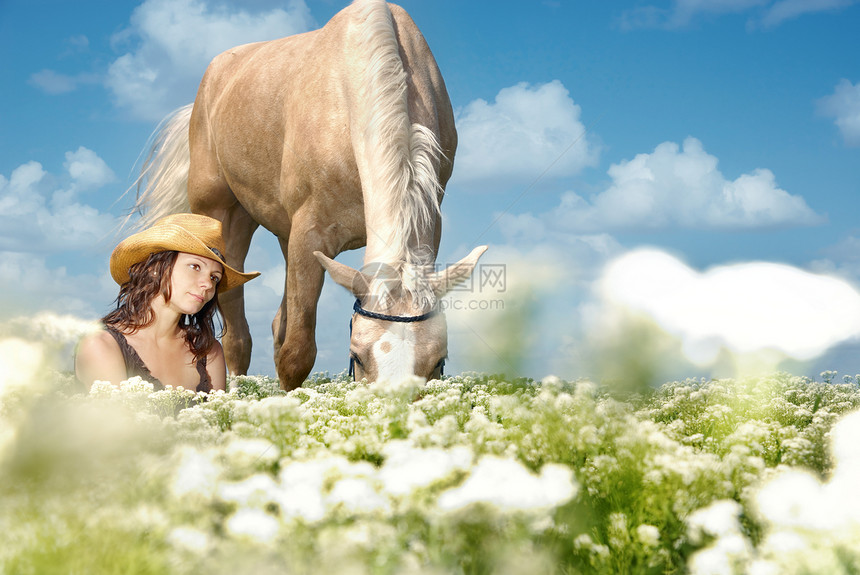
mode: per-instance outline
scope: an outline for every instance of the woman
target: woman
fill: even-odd
[[[154,384],[157,390],[167,384],[202,391],[226,390],[226,367],[222,347],[215,334],[213,317],[218,308],[218,294],[243,284],[260,274],[239,272],[226,264],[220,222],[206,216],[191,214],[175,214],[161,219],[150,228],[127,238],[116,247],[110,258],[111,276],[121,287],[116,302],[116,309],[103,318],[104,330],[88,335],[80,342],[75,359],[76,376],[89,388],[95,380],[116,383],[137,375]]]

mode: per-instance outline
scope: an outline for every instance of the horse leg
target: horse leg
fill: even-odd
[[[285,295],[279,315],[281,323],[286,323],[282,343],[276,352],[275,361],[281,387],[286,390],[294,389],[300,386],[312,370],[316,355],[315,331],[317,306],[324,280],[324,270],[312,253],[317,250],[329,253],[324,240],[314,222],[304,222],[294,219],[289,241]]]
[[[247,374],[251,358],[252,340],[245,313],[244,298],[244,286],[240,286],[219,295],[219,302],[225,322],[225,331],[222,341],[226,363],[232,375],[242,375]],[[258,225],[239,204],[234,204],[222,220],[222,233],[225,241],[227,264],[240,271],[244,271],[244,263],[254,233]]]
[[[227,366],[231,374],[236,375],[247,374],[251,359],[252,343],[249,326],[245,315],[244,298],[244,285],[219,294],[219,304],[224,320],[225,328],[222,343]],[[240,271],[244,271],[244,262],[249,249],[251,240],[258,225],[241,205],[236,203],[226,209],[217,209],[210,205],[191,203],[192,211],[220,220],[222,224],[222,236],[225,242],[227,264]]]
[[[287,289],[286,272],[288,269],[288,239],[278,238],[285,263],[285,278],[283,296],[277,312],[272,324],[272,328],[275,358],[277,358],[279,352],[284,342],[286,332],[287,314]]]
[[[189,124],[189,140],[190,162],[187,187],[189,204],[193,213],[206,215],[221,221],[228,265],[242,271],[252,237],[258,225],[238,201],[225,178],[217,157],[206,110],[206,102],[202,96],[205,92],[201,89],[193,109]],[[246,374],[250,364],[251,352],[251,338],[244,308],[244,287],[240,286],[219,295],[219,302],[224,319],[225,331],[222,341],[227,367],[233,375]]]
[[[196,172],[192,171],[189,175],[189,191],[188,198],[193,212],[221,221],[221,232],[226,250],[227,264],[240,271],[245,270],[245,261],[252,238],[258,226],[245,209],[236,201],[226,183],[216,186],[195,185],[199,179],[207,183],[203,178],[195,179]],[[224,319],[224,336],[221,340],[227,367],[233,375],[245,375],[251,363],[251,331],[245,318],[245,286],[240,286],[218,295],[218,300]]]

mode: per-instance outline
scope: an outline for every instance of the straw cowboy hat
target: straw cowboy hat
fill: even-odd
[[[110,259],[110,270],[113,278],[120,286],[129,281],[129,268],[135,264],[146,260],[150,254],[166,251],[175,251],[198,255],[220,262],[224,268],[224,274],[216,289],[220,293],[236,287],[260,275],[260,272],[242,273],[227,265],[221,222],[207,216],[183,213],[168,216],[159,220],[149,228],[125,239],[114,250]]]

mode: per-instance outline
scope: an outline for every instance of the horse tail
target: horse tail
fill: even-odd
[[[190,165],[189,126],[193,104],[189,104],[176,110],[169,115],[157,126],[150,139],[151,144],[139,176],[136,181],[137,197],[133,210],[142,214],[141,219],[137,222],[136,227],[147,227],[164,216],[176,213],[191,212],[187,192],[188,174]]]
[[[393,214],[401,225],[396,227],[390,240],[397,253],[395,258],[409,264],[414,257],[425,258],[435,253],[431,246],[424,246],[417,252],[406,249],[408,238],[421,236],[421,230],[432,230],[437,217],[441,214],[440,202],[443,192],[438,173],[442,151],[437,137],[432,129],[419,123],[411,123],[409,114],[407,73],[401,58],[394,17],[385,0],[359,0],[364,21],[360,43],[368,65],[361,84],[363,99],[369,106],[367,123],[362,135],[372,178],[377,189],[386,191],[381,204],[386,213]]]

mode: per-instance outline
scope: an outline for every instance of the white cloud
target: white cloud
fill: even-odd
[[[740,13],[755,8],[766,5],[769,0],[676,0],[669,24],[671,27],[688,25],[698,14],[727,14]]]
[[[442,300],[447,314],[450,360],[447,368],[452,373],[468,370],[515,373],[538,377],[553,374],[577,377],[582,375],[586,357],[582,339],[581,303],[591,296],[591,286],[607,260],[624,251],[614,238],[605,234],[577,236],[528,227],[506,230],[507,243],[490,246],[474,273],[471,281],[464,284],[465,291],[452,292]]]
[[[822,258],[813,261],[808,265],[814,272],[832,275],[837,275],[850,281],[860,283],[860,238],[848,235],[835,244],[821,250]]]
[[[580,233],[610,230],[636,230],[678,227],[724,229],[804,225],[816,225],[825,219],[812,211],[800,196],[792,195],[777,187],[773,173],[766,169],[758,169],[728,181],[717,168],[718,159],[707,153],[696,138],[687,138],[681,148],[673,142],[662,142],[651,154],[640,154],[631,160],[612,165],[607,172],[613,181],[608,188],[587,200],[572,192],[563,193],[559,206],[539,216],[507,216],[502,218],[503,225],[511,226],[524,225],[520,220],[524,217],[536,219],[527,226],[545,226],[553,230],[568,230]]]
[[[241,4],[218,4],[201,0],[145,0],[132,14],[129,27],[115,37],[115,44],[131,43],[134,47],[114,61],[109,67],[107,85],[119,106],[129,109],[134,116],[147,120],[158,120],[172,110],[193,100],[199,81],[212,58],[226,49],[245,43],[275,39],[306,31],[314,25],[309,10],[302,0],[290,0],[285,8],[271,8],[264,11],[251,12]]]
[[[779,25],[785,21],[793,19],[806,14],[828,11],[836,11],[851,6],[857,0],[779,0],[770,5],[761,19],[761,22],[764,27],[774,27]]]
[[[89,48],[90,43],[87,36],[80,34],[82,35],[75,35],[68,38],[66,42],[70,50],[81,52],[86,52]]]
[[[44,197],[35,189],[46,174],[39,162],[31,161],[16,168],[8,179],[0,173],[0,213],[8,217],[17,217],[36,210],[44,203]]]
[[[96,189],[115,180],[114,174],[101,158],[91,150],[81,147],[75,151],[66,153],[66,175],[56,178],[47,173],[39,162],[31,161],[16,168],[8,179],[0,173],[0,250],[13,252],[30,253],[53,251],[67,251],[91,248],[105,237],[115,227],[117,220],[113,216],[99,212],[96,208],[78,202],[76,198],[79,191]],[[55,184],[58,179],[65,184],[62,188]]]
[[[76,87],[77,83],[74,77],[45,69],[31,75],[30,79],[30,83],[38,87],[49,94],[59,94],[73,91]]]
[[[69,314],[88,319],[101,316],[107,311],[118,290],[108,275],[106,261],[101,275],[71,273],[66,266],[51,267],[42,256],[27,253],[0,251],[0,277],[2,281],[0,288],[0,318],[11,318],[30,315],[40,311],[51,311],[62,314]]]
[[[702,273],[692,269],[676,258],[658,250],[638,248],[614,260],[608,265],[598,285],[599,294],[609,305],[645,314],[669,333],[681,339],[690,359],[704,364],[713,361],[723,346],[736,353],[753,353],[772,350],[800,360],[813,359],[838,343],[860,335],[860,295],[848,282],[835,278],[811,273],[791,266],[765,262],[755,262],[717,267]]]
[[[101,187],[116,180],[114,173],[107,165],[95,152],[84,147],[80,146],[75,152],[66,152],[64,166],[72,178],[81,190],[93,189]]]
[[[823,253],[827,256],[841,262],[850,262],[860,264],[860,238],[853,236],[849,236],[844,238],[835,244],[824,249]]]
[[[850,146],[860,146],[860,82],[853,84],[846,79],[842,79],[836,86],[833,94],[818,100],[818,111],[825,116],[835,118],[835,123],[839,129],[846,144]]]
[[[858,0],[698,0],[673,0],[671,8],[663,8],[652,5],[642,6],[624,11],[621,16],[620,25],[622,29],[649,28],[673,29],[686,27],[701,17],[734,14],[752,13],[748,24],[753,27],[761,26],[765,28],[776,27],[784,22],[806,14],[828,11],[836,11],[854,4]]]
[[[620,27],[626,30],[640,28],[663,28],[670,29],[688,26],[698,15],[715,15],[741,13],[767,4],[771,0],[674,0],[671,8],[663,8],[651,5],[641,6],[623,11],[620,20]]]
[[[67,74],[59,73],[53,70],[45,69],[31,75],[29,79],[29,83],[49,94],[56,95],[71,92],[77,89],[80,85],[97,84],[102,80],[98,75],[89,73],[83,73],[71,75]]]
[[[590,140],[581,119],[581,110],[562,83],[556,80],[546,84],[531,86],[525,83],[502,89],[492,104],[480,99],[470,103],[456,115],[459,141],[454,178],[458,183],[473,183],[480,180],[532,182],[545,173],[552,177],[576,175],[586,167],[596,165],[599,153],[597,146]]]

